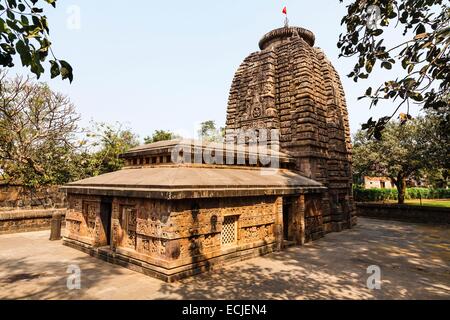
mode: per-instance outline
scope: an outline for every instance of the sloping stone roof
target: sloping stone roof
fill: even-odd
[[[270,195],[283,194],[296,194],[308,192],[321,192],[326,189],[319,183],[288,170],[266,171],[254,168],[221,167],[163,166],[149,168],[125,169],[95,177],[82,180],[65,185],[61,189],[71,193],[77,193],[116,196],[171,199],[217,197]]]
[[[239,146],[235,144],[231,144],[212,142],[204,142],[193,139],[174,139],[172,140],[162,141],[138,146],[130,149],[126,152],[120,155],[121,158],[125,158],[134,156],[151,155],[156,155],[165,153],[169,153],[176,148],[188,147],[192,150],[196,148],[200,148],[203,150],[227,150],[228,147],[235,152],[242,153],[246,155],[258,155],[246,146]],[[293,162],[294,160],[292,157],[285,153],[268,148],[264,149],[260,145],[258,151],[273,157],[277,157],[280,162]]]

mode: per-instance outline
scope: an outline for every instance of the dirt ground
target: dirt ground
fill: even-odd
[[[450,299],[450,227],[365,219],[360,218],[358,226],[350,230],[329,234],[324,238],[300,247],[293,247],[283,251],[228,266],[216,271],[200,275],[170,284],[91,257],[79,251],[63,246],[60,241],[52,242],[48,240],[49,231],[35,232],[0,236],[0,299]],[[367,268],[374,265],[381,269],[381,289],[367,289]],[[69,290],[67,286],[68,268],[73,264],[81,269],[81,288]]]

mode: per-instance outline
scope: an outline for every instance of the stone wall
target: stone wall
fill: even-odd
[[[23,210],[36,209],[59,208],[64,208],[66,205],[66,198],[65,194],[59,191],[57,186],[52,186],[37,188],[29,188],[21,186],[16,186],[0,185],[0,210],[23,209]]]
[[[68,194],[69,209],[66,216],[66,244],[86,248],[91,253],[93,248],[111,248],[116,255],[137,261],[135,265],[146,263],[148,268],[163,274],[180,277],[210,269],[212,265],[235,261],[281,249],[283,245],[283,198],[274,196],[229,198],[172,200],[129,198],[112,198],[108,200],[111,204],[111,229],[110,242],[107,237],[108,231],[105,223],[107,214],[102,208],[105,202],[101,197]],[[304,208],[305,203],[311,203],[310,195],[303,195],[292,198],[292,210],[290,214],[289,234],[295,243],[303,244],[305,240],[305,212],[307,212],[309,221],[321,215],[320,207],[314,206],[314,210]],[[315,230],[311,229],[309,238],[313,238]],[[314,223],[308,222],[312,229]]]
[[[181,200],[172,201],[152,199],[114,198],[112,202],[112,245],[119,250],[136,251],[136,257],[149,262],[174,266],[186,264],[196,260],[207,259],[221,254],[221,237],[222,227],[225,217],[232,216],[239,216],[237,223],[236,245],[241,246],[271,244],[275,242],[274,227],[276,212],[276,197],[270,197],[257,198],[221,199],[200,199],[195,201]],[[69,211],[67,215],[67,225],[68,237],[94,246],[102,246],[107,244],[106,234],[102,227],[101,208],[101,199],[97,197],[69,195]]]
[[[24,210],[4,211],[0,212],[0,234],[16,233],[20,232],[24,232],[37,231],[50,229],[50,225],[53,214],[60,213],[64,216],[66,211],[65,209],[46,209],[42,210]]]
[[[400,205],[396,204],[383,204],[361,203],[357,203],[357,216],[381,219],[395,220],[418,223],[450,224],[450,208],[427,207],[423,206]]]

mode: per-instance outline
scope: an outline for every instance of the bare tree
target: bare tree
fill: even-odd
[[[66,96],[51,91],[47,84],[33,82],[30,78],[17,77],[10,80],[3,71],[0,75],[0,166],[4,181],[32,185],[36,184],[55,183],[55,171],[63,169],[68,165],[70,151],[76,149],[76,134],[79,117],[76,113],[74,106]]]

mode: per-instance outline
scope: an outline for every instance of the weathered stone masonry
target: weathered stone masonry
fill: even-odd
[[[129,254],[140,260],[155,264],[171,267],[188,264],[196,259],[211,258],[222,255],[221,235],[223,224],[225,218],[239,216],[236,243],[241,247],[269,244],[275,244],[274,227],[278,204],[273,197],[268,199],[255,197],[244,199],[204,199],[194,202],[185,200],[171,201],[152,199],[140,199],[114,198],[112,202],[112,244],[118,252]],[[100,198],[92,198],[88,199],[84,196],[73,196],[70,201],[70,210],[66,217],[68,233],[68,237],[92,245],[102,246],[107,244],[103,230],[100,213]],[[123,216],[119,215],[121,210],[128,213]],[[82,213],[85,206],[86,213]]]
[[[50,229],[51,223],[52,218],[54,214],[58,214],[64,216],[67,209],[40,209],[36,210],[22,210],[0,211],[0,234],[4,234],[24,232],[38,231]]]
[[[321,50],[314,47],[314,34],[302,28],[287,27],[274,30],[265,35],[260,42],[261,51],[249,55],[238,69],[231,87],[227,112],[226,133],[228,139],[238,130],[279,129],[279,141],[270,136],[269,145],[279,145],[279,151],[271,150],[270,159],[277,159],[280,167],[269,175],[262,174],[267,164],[249,161],[256,156],[250,147],[233,151],[231,159],[244,158],[243,163],[227,164],[202,161],[198,163],[176,162],[170,155],[182,145],[183,155],[192,160],[193,149],[216,154],[225,154],[225,144],[207,145],[188,140],[171,140],[137,147],[121,155],[127,165],[119,171],[75,182],[63,187],[67,194],[69,209],[66,216],[68,234],[63,243],[98,257],[167,281],[171,281],[220,266],[224,263],[242,260],[322,237],[328,232],[338,231],[356,224],[351,184],[351,147],[344,93],[338,75]]]
[[[260,42],[261,51],[253,53],[246,58],[236,73],[231,87],[227,115],[227,132],[243,129],[280,129],[280,151],[284,152],[296,159],[296,169],[305,176],[321,183],[329,189],[322,202],[322,215],[306,218],[312,229],[309,238],[318,238],[331,231],[339,231],[356,223],[356,219],[352,195],[351,152],[351,145],[347,111],[344,93],[338,74],[320,49],[313,47],[315,41],[314,34],[306,29],[294,27],[286,27],[274,30],[265,35]]]
[[[307,211],[311,217],[315,212],[307,204],[317,198],[313,193],[294,197],[267,196],[171,200],[113,197],[111,201],[111,226],[106,225],[101,213],[102,197],[82,195],[69,195],[69,209],[66,215],[67,244],[77,247],[96,248],[112,247],[115,254],[145,263],[145,268],[150,274],[169,281],[205,270],[210,270],[213,265],[220,265],[225,262],[235,261],[282,249],[284,239],[299,244],[304,244],[306,226],[304,216]],[[289,215],[289,225],[283,226],[283,205],[291,205],[292,211]],[[107,228],[111,229],[110,242],[108,240]],[[109,249],[103,251],[106,256]]]

